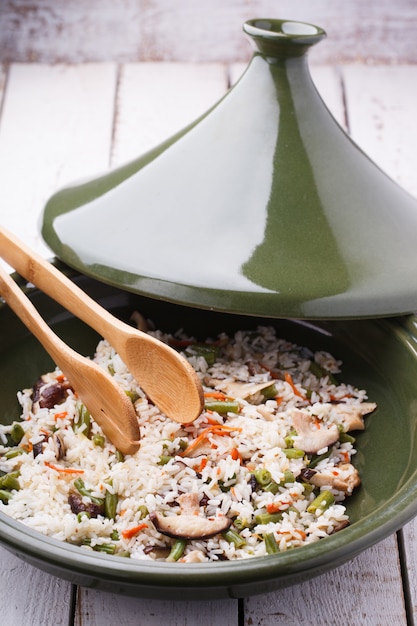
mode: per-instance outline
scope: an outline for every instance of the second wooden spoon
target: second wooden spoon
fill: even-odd
[[[74,351],[57,336],[52,331],[35,308],[29,299],[4,269],[0,265],[0,294],[27,327],[41,343],[54,361],[59,367],[84,404],[110,441],[124,454],[132,454],[138,450],[140,434],[137,416],[133,404],[124,391],[109,374],[92,361]]]
[[[169,346],[151,336],[132,327],[116,318],[103,308],[50,263],[29,249],[13,235],[0,227],[0,256],[28,281],[32,283],[94,329],[112,345],[136,380],[154,404],[167,416],[180,423],[191,423],[202,411],[204,402],[202,387],[197,375],[187,360]]]

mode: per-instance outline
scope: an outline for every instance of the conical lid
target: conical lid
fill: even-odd
[[[48,202],[44,213],[43,236],[61,260],[93,277],[137,293],[191,306],[260,316],[334,319],[387,316],[408,313],[417,309],[417,201],[396,185],[352,142],[329,113],[312,83],[306,59],[309,47],[326,36],[323,30],[313,25],[279,20],[250,20],[243,27],[256,49],[248,68],[237,84],[205,115],[166,142],[132,162],[101,177],[57,192]]]

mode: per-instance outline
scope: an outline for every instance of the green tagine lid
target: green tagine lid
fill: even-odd
[[[250,64],[238,83],[207,113],[172,138],[133,161],[96,179],[60,190],[46,203],[42,235],[58,257],[81,272],[129,291],[195,307],[260,316],[331,319],[388,316],[414,312],[417,308],[417,201],[393,182],[353,143],[329,113],[311,80],[306,57],[310,47],[325,37],[325,31],[313,25],[291,21],[256,19],[245,22],[243,29],[256,47]]]

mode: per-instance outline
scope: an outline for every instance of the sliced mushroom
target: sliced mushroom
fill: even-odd
[[[68,497],[68,502],[73,513],[76,514],[83,512],[85,512],[89,514],[91,518],[96,518],[100,515],[104,515],[104,507],[92,502],[87,503],[83,501],[83,497],[79,494],[74,492],[71,492]]]
[[[304,451],[308,454],[313,454],[332,445],[338,441],[339,437],[339,430],[336,424],[328,425],[316,421],[313,416],[304,410],[294,410],[292,414],[293,425],[298,435],[294,439],[294,448],[300,449]]]
[[[60,404],[66,399],[68,390],[70,387],[68,381],[58,382],[53,374],[44,375],[36,381],[33,387],[31,399],[34,405],[34,409],[38,408],[53,408],[55,405]]]
[[[57,433],[53,433],[52,438],[55,455],[57,460],[61,460],[65,457],[66,451],[65,445],[64,443],[63,436],[58,431]]]
[[[351,463],[340,463],[330,470],[316,472],[308,479],[310,483],[317,487],[329,486],[339,491],[342,491],[347,494],[351,494],[355,487],[359,486],[361,481],[357,470]]]
[[[342,423],[345,428],[346,432],[354,430],[364,430],[365,426],[363,416],[373,412],[377,407],[377,403],[365,402],[357,406],[342,403],[332,406],[331,411],[336,413],[340,416]]]
[[[247,399],[256,395],[274,384],[274,381],[270,380],[265,382],[256,383],[252,382],[248,382],[213,379],[210,382],[215,388],[229,396],[235,398]]]
[[[200,515],[198,494],[193,493],[181,495],[178,499],[180,505],[181,513],[178,515],[169,516],[165,517],[162,513],[154,511],[149,516],[158,531],[168,536],[176,538],[195,539],[205,539],[213,536],[228,529],[231,525],[232,521],[225,516],[220,516],[207,518]]]

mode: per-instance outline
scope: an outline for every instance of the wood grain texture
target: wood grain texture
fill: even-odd
[[[12,232],[18,230],[20,238],[41,254],[51,255],[40,236],[39,221],[45,203],[51,194],[63,185],[78,179],[90,176],[108,168],[109,164],[116,80],[116,66],[112,64],[87,64],[80,66],[13,64],[9,71],[2,110],[0,128],[0,217],[2,224]]]
[[[417,62],[415,35],[417,24],[417,6],[414,0],[350,0],[344,3],[331,0],[280,0],[279,4],[274,0],[211,0],[207,2],[164,0],[38,0],[3,0],[0,4],[0,62],[21,62],[74,63],[111,60],[119,62],[140,61],[233,62],[247,60],[250,54],[250,47],[241,30],[242,23],[249,18],[268,17],[300,20],[317,24],[327,31],[328,39],[313,51],[314,58],[322,62],[341,62],[364,61],[376,63]]]
[[[225,67],[220,64],[145,63],[126,64],[121,68],[115,117],[115,126],[112,156],[112,165],[116,166],[135,157],[168,138],[207,111],[227,91],[227,75]]]
[[[1,623],[8,626],[68,626],[71,618],[71,585],[67,582],[54,577],[26,564],[22,560],[0,547],[0,591]]]
[[[393,66],[367,67],[352,65],[343,68],[343,79],[345,86],[349,129],[353,138],[380,167],[410,193],[417,197],[416,156],[417,134],[417,66]]]
[[[402,591],[401,574],[395,535],[393,535],[383,542],[371,548],[352,561],[333,571],[306,583],[288,588],[275,593],[248,599],[245,604],[245,626],[309,626],[313,623],[322,626],[333,626],[340,624],[367,626],[406,626],[407,622]]]
[[[238,626],[238,600],[223,600],[215,602],[205,601],[197,602],[150,600],[103,593],[86,589],[79,589],[74,626],[113,626],[117,624],[121,626],[160,626],[164,624],[171,624],[175,626],[212,626],[217,625]]]

